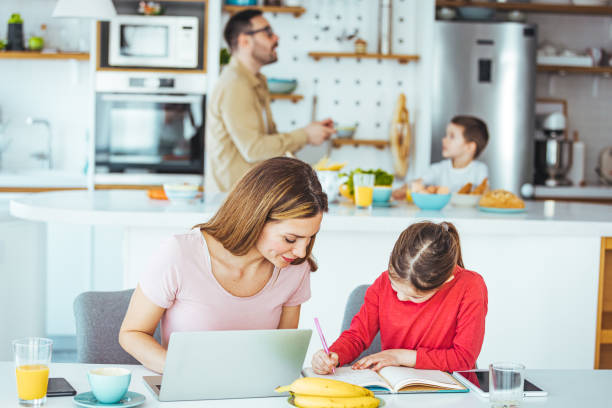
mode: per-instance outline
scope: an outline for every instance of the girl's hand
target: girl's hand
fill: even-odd
[[[312,359],[312,367],[315,373],[323,375],[332,373],[332,369],[338,365],[339,359],[336,353],[332,352],[328,355],[324,350],[318,350],[314,355]]]
[[[406,200],[406,195],[407,187],[408,186],[404,185],[403,186],[399,188],[392,191],[392,195],[393,199],[400,201],[402,201]]]
[[[364,357],[351,366],[354,369],[365,369],[370,368],[377,371],[387,366],[404,366],[413,367],[416,361],[416,351],[412,350],[396,349],[390,349]]]

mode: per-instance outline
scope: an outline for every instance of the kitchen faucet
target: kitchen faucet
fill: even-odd
[[[47,130],[47,152],[32,153],[31,156],[39,160],[47,160],[49,170],[53,169],[52,152],[52,133],[51,126],[48,120],[44,119],[28,117],[26,120],[26,124],[31,125],[43,125]]]

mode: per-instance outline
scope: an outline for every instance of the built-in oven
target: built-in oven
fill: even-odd
[[[112,73],[97,77],[95,132],[95,173],[124,173],[129,172],[203,174],[204,162],[204,141],[205,99],[203,84],[198,84],[197,78],[191,82],[182,76],[177,77],[149,74]]]
[[[200,34],[198,18],[193,16],[155,16],[121,15],[110,21],[108,41],[108,62],[110,66],[123,67],[197,68],[198,64],[199,48],[198,43]]]

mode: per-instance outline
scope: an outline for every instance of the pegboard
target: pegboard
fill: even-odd
[[[378,0],[303,0],[303,6],[307,11],[299,18],[283,13],[268,13],[264,15],[280,39],[277,51],[279,59],[276,63],[263,67],[262,73],[269,78],[294,78],[299,81],[295,93],[305,96],[301,102],[277,101],[272,102],[272,111],[279,131],[287,131],[304,126],[310,122],[313,116],[313,96],[317,99],[315,118],[321,120],[330,117],[340,125],[359,124],[354,139],[377,139],[388,140],[391,120],[399,93],[405,93],[413,127],[413,141],[417,136],[422,105],[421,84],[423,80],[423,52],[427,41],[421,34],[428,32],[427,26],[433,23],[434,0],[393,0],[393,25],[392,50],[394,54],[421,54],[421,61],[402,64],[394,60],[324,58],[317,61],[307,55],[312,51],[343,52],[354,52],[354,40],[358,37],[367,41],[367,53],[375,53],[377,46],[378,16]],[[393,165],[389,149],[380,150],[373,147],[359,146],[346,146],[331,150],[331,160],[348,161],[348,167],[379,167],[391,172]],[[328,152],[328,143],[318,147],[307,146],[296,155],[312,164]],[[357,35],[350,40],[345,39],[350,35],[354,35],[357,30]],[[223,27],[230,16],[224,15]]]

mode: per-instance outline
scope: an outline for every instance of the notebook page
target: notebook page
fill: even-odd
[[[367,386],[379,386],[390,390],[390,385],[374,371],[369,369],[359,370],[355,370],[350,367],[337,367],[335,370],[335,374],[321,375],[314,373],[313,369],[309,367],[303,370],[306,377],[315,377],[333,379],[364,387]]]
[[[452,378],[447,374],[438,370],[426,370],[404,367],[388,366],[380,370],[380,375],[386,379],[396,389],[410,384],[423,384],[437,386],[444,388],[455,389],[463,388],[451,379]],[[401,387],[396,386],[402,383]]]

